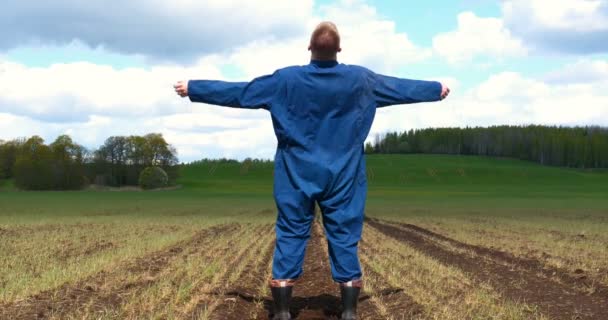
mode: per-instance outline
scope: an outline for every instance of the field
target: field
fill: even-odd
[[[362,319],[608,319],[608,171],[592,171],[547,167],[515,160],[433,155],[376,155],[368,157],[369,192],[363,240],[359,246],[366,282],[358,310]],[[0,181],[0,319],[267,319],[271,305],[268,288],[274,236],[273,223],[276,213],[272,197],[272,163],[216,164],[189,165],[181,169],[180,189],[144,192],[130,191],[18,192],[9,181]],[[332,283],[321,219],[315,223],[305,259],[305,274],[295,288],[292,312],[296,319],[336,319],[339,312],[339,289]]]

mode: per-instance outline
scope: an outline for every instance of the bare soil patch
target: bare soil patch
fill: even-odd
[[[481,257],[474,257],[446,249],[437,242],[438,239],[449,242],[456,241],[413,225],[401,227],[369,218],[366,223],[382,233],[419,250],[445,264],[454,266],[472,275],[475,281],[488,283],[505,297],[513,301],[522,302],[537,306],[542,313],[553,319],[608,319],[608,299],[600,293],[586,294],[567,283],[555,281],[530,265],[519,267],[521,261],[513,260],[518,258],[507,256],[486,248],[469,248],[467,244],[459,244],[478,253]],[[452,242],[454,246],[459,246],[458,242]]]

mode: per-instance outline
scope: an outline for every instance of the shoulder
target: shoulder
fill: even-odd
[[[376,78],[376,74],[368,68],[358,65],[341,64],[342,67],[351,75],[357,77],[363,81],[368,81],[366,82],[372,81]]]
[[[374,73],[374,72],[367,68],[359,65],[341,64],[342,66],[350,71],[359,73],[368,75],[366,74],[373,75]]]
[[[371,86],[376,82],[376,74],[368,68],[359,65],[339,64],[347,74],[362,83],[365,83]]]
[[[290,66],[284,67],[275,71],[275,74],[287,74],[296,72],[300,72],[306,68],[308,66],[304,65],[294,65]]]

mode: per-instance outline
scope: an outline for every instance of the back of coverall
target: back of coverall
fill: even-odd
[[[364,142],[370,130],[377,108],[391,105],[435,101],[440,100],[441,86],[440,82],[403,79],[380,75],[360,66],[339,64],[335,61],[322,61],[312,60],[310,64],[279,69],[274,74],[257,78],[250,82],[230,82],[207,80],[191,80],[188,84],[188,93],[191,101],[231,107],[256,109],[263,108],[270,112],[278,142],[275,158],[274,185],[274,196],[278,212],[276,224],[276,243],[272,273],[273,279],[296,279],[301,276],[306,244],[309,237],[314,216],[314,204],[318,203],[323,215],[323,221],[328,243],[332,276],[336,282],[341,283],[360,279],[362,275],[357,250],[362,231],[367,185],[364,152]]]

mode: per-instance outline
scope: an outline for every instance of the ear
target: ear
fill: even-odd
[[[312,50],[312,46],[310,44],[308,47],[308,51],[311,51]]]
[[[341,52],[342,50],[342,48],[338,48],[337,52]]]

